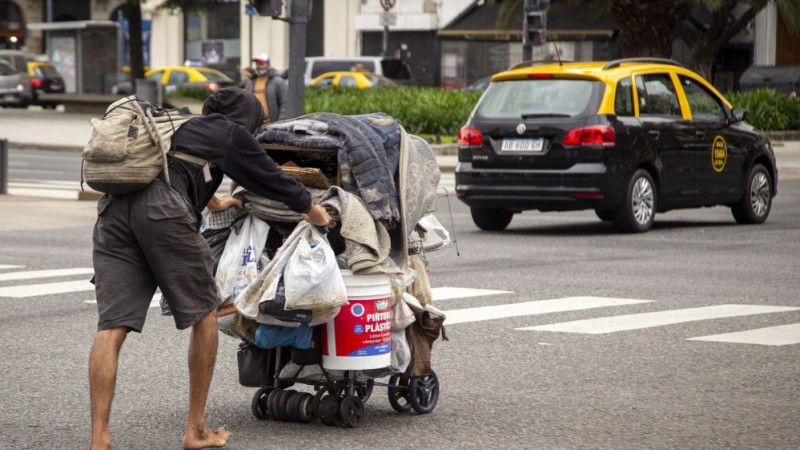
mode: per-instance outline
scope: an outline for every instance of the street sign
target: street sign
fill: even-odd
[[[382,15],[381,20],[381,25],[384,26],[395,26],[397,23],[397,14],[398,13],[394,12],[385,11]]]

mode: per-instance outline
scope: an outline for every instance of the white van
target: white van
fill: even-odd
[[[6,62],[19,72],[19,76],[23,87],[23,92],[19,99],[19,103],[7,104],[6,106],[20,107],[25,108],[29,105],[32,99],[32,93],[31,80],[28,71],[27,62],[28,58],[24,52],[17,50],[8,50],[2,49],[0,52],[0,59]]]
[[[397,84],[405,85],[414,84],[414,79],[411,70],[406,61],[398,58],[387,58],[376,56],[363,56],[359,57],[305,57],[304,81],[307,86],[312,80],[318,76],[325,73],[335,71],[352,71],[358,64],[361,70],[365,70],[385,77],[390,79]]]

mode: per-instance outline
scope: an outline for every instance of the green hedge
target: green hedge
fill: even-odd
[[[770,89],[758,89],[750,91],[730,93],[726,95],[733,106],[748,110],[747,122],[759,130],[766,131],[800,130],[800,99],[790,97],[785,93]]]
[[[394,117],[409,133],[416,134],[455,136],[458,132],[459,128],[465,124],[472,110],[480,97],[481,92],[471,92],[449,91],[436,88],[420,87],[399,87],[358,90],[352,89],[310,88],[305,91],[305,113],[330,112],[346,115],[362,114],[376,112],[382,112]]]

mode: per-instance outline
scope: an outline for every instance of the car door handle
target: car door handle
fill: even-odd
[[[658,140],[660,136],[660,132],[656,130],[651,130],[647,132],[650,136],[656,140]]]

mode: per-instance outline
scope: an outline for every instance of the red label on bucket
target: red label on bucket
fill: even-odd
[[[327,331],[322,333],[323,354],[327,356],[364,356],[383,355],[391,352],[390,325],[391,314],[390,309],[390,297],[376,299],[366,300],[349,300],[349,304],[343,306],[333,322],[335,333],[335,355],[330,355],[328,351],[327,338]]]

